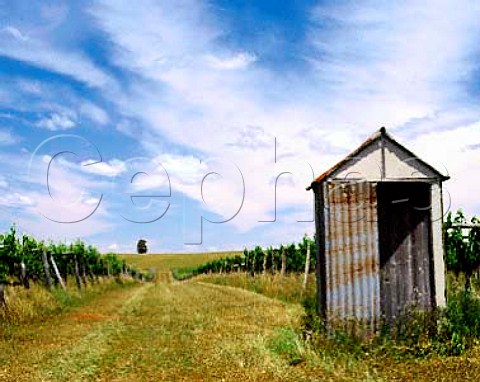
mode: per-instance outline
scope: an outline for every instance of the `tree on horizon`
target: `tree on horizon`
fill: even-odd
[[[147,245],[147,241],[143,239],[139,239],[137,243],[137,253],[140,254],[146,254],[148,250]]]

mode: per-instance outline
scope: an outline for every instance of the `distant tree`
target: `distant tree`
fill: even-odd
[[[143,239],[139,239],[137,243],[137,253],[140,254],[146,254],[148,249],[147,248],[147,241]]]

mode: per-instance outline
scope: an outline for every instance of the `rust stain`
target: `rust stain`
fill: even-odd
[[[380,262],[378,250],[377,213],[376,193],[375,184],[370,182],[357,182],[348,184],[340,181],[325,182],[325,233],[325,257],[326,275],[327,313],[330,318],[332,314],[341,318],[352,318],[370,321],[374,327],[379,312],[377,303],[379,290],[377,279],[379,275]]]
[[[377,259],[370,257],[372,258],[366,258],[358,262],[354,263],[346,264],[345,270],[338,268],[336,277],[332,279],[330,285],[327,284],[327,290],[335,290],[339,288],[344,285],[351,284],[354,288],[358,288],[362,287],[359,285],[362,277],[369,277],[373,276],[378,273],[379,265]]]

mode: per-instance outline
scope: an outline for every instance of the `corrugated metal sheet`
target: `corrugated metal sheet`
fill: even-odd
[[[380,273],[377,214],[377,196],[375,183],[359,182],[327,181],[323,185],[323,200],[322,223],[325,234],[323,260],[325,282],[324,283],[324,313],[329,321],[340,319],[352,318],[367,323],[375,328],[380,317]]]

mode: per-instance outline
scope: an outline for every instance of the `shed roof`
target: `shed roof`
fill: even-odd
[[[387,133],[385,128],[382,127],[368,138],[368,139],[346,157],[316,178],[306,190],[310,190],[315,184],[321,183],[327,179],[336,175],[342,169],[358,158],[361,154],[377,142],[381,141],[395,147],[405,154],[409,159],[413,159],[420,165],[432,173],[434,177],[442,181],[448,180],[450,177],[444,175],[437,170],[435,168],[419,158],[412,152],[404,146],[397,142],[391,135]],[[382,145],[382,150],[386,146]]]

